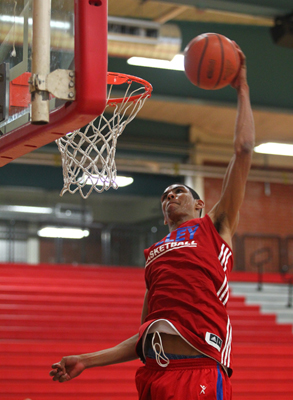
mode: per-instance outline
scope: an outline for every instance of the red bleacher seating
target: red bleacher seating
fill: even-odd
[[[143,278],[144,270],[138,268],[73,266],[0,264],[0,398],[4,400],[97,400],[128,400],[137,399],[134,381],[135,371],[141,364],[139,360],[119,365],[90,369],[74,380],[62,384],[52,381],[49,375],[51,364],[61,359],[63,355],[83,353],[95,351],[115,345],[136,333],[139,325],[145,287]],[[233,326],[234,351],[233,400],[268,400],[291,400],[293,391],[293,360],[292,327],[288,325],[277,325],[275,316],[261,314],[258,306],[247,306],[242,297],[230,297],[229,312]]]

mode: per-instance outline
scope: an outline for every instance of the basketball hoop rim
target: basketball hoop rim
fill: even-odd
[[[126,100],[128,101],[135,102],[141,99],[150,97],[153,89],[152,85],[146,80],[132,75],[121,73],[111,72],[107,72],[107,84],[112,85],[120,85],[124,83],[130,84],[133,82],[139,83],[144,87],[145,91],[143,94],[136,95],[123,97],[119,98],[111,98],[107,100],[107,105],[114,105],[118,103],[121,103]]]

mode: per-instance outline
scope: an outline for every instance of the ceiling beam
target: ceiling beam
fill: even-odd
[[[165,13],[164,13],[154,20],[156,22],[163,24],[174,18],[178,16],[191,7],[189,6],[177,6],[169,10]]]
[[[159,0],[159,2],[172,3],[179,5],[183,5],[193,7],[200,9],[208,9],[231,12],[235,13],[266,17],[274,17],[278,15],[282,15],[288,13],[292,11],[292,4],[290,5],[288,0],[288,5],[280,6],[276,1],[276,5],[273,7],[265,5],[263,0],[254,0],[254,2],[229,0],[205,0],[204,2],[200,0]]]
[[[146,173],[155,175],[159,174],[175,176],[188,176],[195,177],[197,176],[222,179],[226,171],[226,167],[203,165],[186,164],[170,162],[160,162],[140,159],[120,158],[116,157],[116,161],[117,171],[133,173]],[[254,154],[254,164],[261,168],[251,169],[248,179],[250,181],[267,182],[293,185],[293,172],[281,170],[273,170],[269,168],[271,164],[270,161],[271,157],[266,154],[267,165],[264,164],[262,155]],[[60,155],[45,153],[39,151],[30,153],[12,162],[14,164],[20,164],[43,165],[61,167],[61,160]],[[219,161],[222,164],[228,163],[232,152],[231,147],[219,149],[219,146],[211,146],[206,144],[198,145],[199,153],[211,154],[211,151],[218,155]],[[271,156],[282,160],[284,157]],[[62,174],[61,169],[59,174]]]

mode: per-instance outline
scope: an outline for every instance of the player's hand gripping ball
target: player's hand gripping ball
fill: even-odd
[[[223,88],[231,83],[235,78],[240,68],[240,57],[233,42],[225,36],[215,33],[206,33],[196,37],[190,41],[184,51],[184,67],[187,78],[195,85],[203,89],[210,90],[214,90]]]

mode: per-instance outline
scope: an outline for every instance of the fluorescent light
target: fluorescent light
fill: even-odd
[[[156,68],[167,69],[171,70],[184,71],[184,55],[178,54],[176,55],[175,55],[171,61],[158,59],[139,57],[132,57],[127,60],[127,63],[131,65],[147,67]]]
[[[25,206],[13,205],[7,206],[3,205],[5,206],[0,206],[0,212],[15,212],[22,213],[41,214],[52,214],[53,211],[52,208],[48,207],[43,207]]]
[[[133,183],[134,179],[131,177],[120,176],[116,176],[115,183],[120,187],[124,187],[129,185]],[[91,175],[91,177],[83,177],[83,183],[86,178],[86,185],[92,185],[93,183],[98,186],[103,186],[103,183],[98,175]],[[106,177],[105,179],[106,183],[106,186],[109,186],[109,181]]]
[[[77,228],[69,228],[49,227],[50,226],[42,228],[38,232],[38,236],[42,237],[55,238],[80,239],[84,237],[88,237],[89,236],[89,232],[88,230],[84,230]]]
[[[254,151],[258,153],[267,154],[278,155],[289,156],[293,156],[293,144],[286,144],[280,143],[268,142],[259,145],[254,148]]]
[[[53,28],[66,30],[70,29],[71,25],[69,22],[57,21],[51,20],[50,23],[50,27]]]
[[[2,22],[6,22],[14,24],[24,24],[24,17],[18,16],[3,15],[1,16],[0,17],[0,21]],[[51,20],[50,23],[50,27],[52,28],[68,30],[70,27],[71,26],[69,22],[57,21]],[[32,18],[28,18],[28,24],[31,26],[33,22]]]
[[[9,15],[1,15],[0,17],[0,21],[2,22],[6,22],[19,24],[23,24],[24,22],[24,17],[14,16],[16,17]]]

